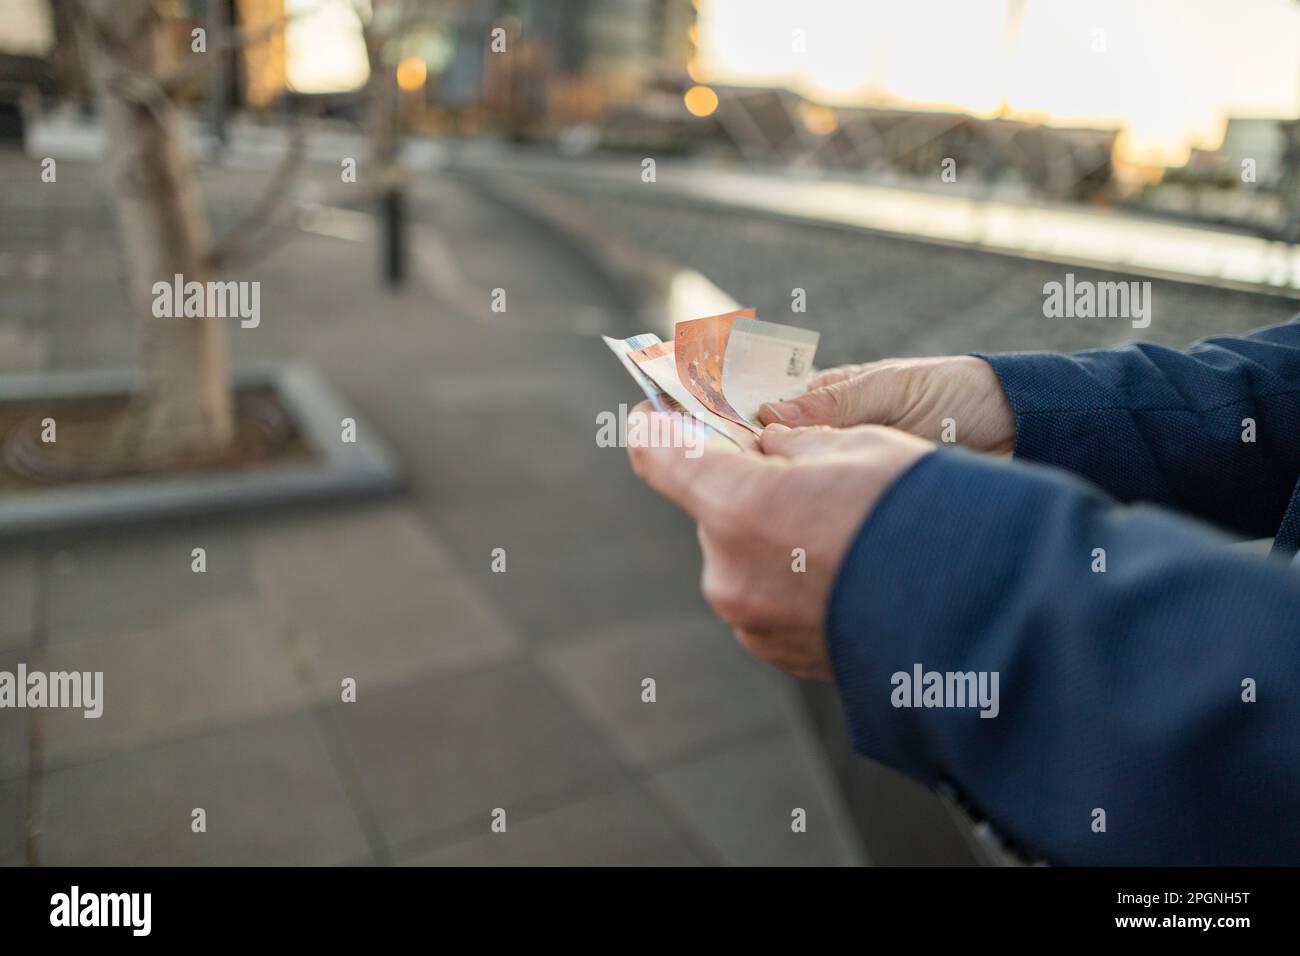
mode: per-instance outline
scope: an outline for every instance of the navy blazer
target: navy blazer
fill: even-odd
[[[988,356],[1016,411],[1016,462],[1005,462],[946,448],[925,456],[889,489],[855,537],[832,592],[827,625],[829,648],[856,749],[937,788],[948,790],[1030,859],[1067,864],[1294,864],[1300,861],[1300,565],[1234,550],[1211,523],[1241,536],[1276,536],[1275,551],[1289,555],[1300,540],[1300,332],[1299,320],[1241,337],[1208,339],[1183,352],[1146,344],[1067,355],[1032,353]]]

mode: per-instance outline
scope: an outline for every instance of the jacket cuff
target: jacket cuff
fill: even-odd
[[[993,367],[1013,410],[1016,421],[1015,458],[1061,465],[1060,456],[1063,444],[1079,438],[1083,425],[1090,421],[1094,433],[1098,411],[1113,403],[1113,398],[1069,356],[1051,352],[1023,352],[998,354],[971,353]]]
[[[1050,465],[1087,479],[1121,501],[1149,500],[1162,502],[1168,494],[1161,477],[1165,471],[1142,436],[1133,412],[1125,407],[1123,384],[1107,381],[1086,365],[1086,352],[1074,356],[1043,352],[974,354],[992,366],[1011,404],[1016,419],[1015,457],[1020,460]]]

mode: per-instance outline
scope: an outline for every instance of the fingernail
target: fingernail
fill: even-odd
[[[764,404],[771,418],[781,423],[789,425],[800,420],[800,411],[797,404],[789,402],[777,402]]]

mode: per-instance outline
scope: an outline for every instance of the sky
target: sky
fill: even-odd
[[[359,23],[350,0],[286,0],[285,9],[292,17],[285,32],[287,80],[291,88],[304,93],[326,92],[353,89],[365,83],[369,72],[367,58]]]
[[[1190,145],[1218,146],[1225,115],[1300,116],[1300,3],[1289,0],[858,0],[700,0],[698,47],[700,75],[715,82],[788,85],[806,95],[836,104],[886,103],[934,108],[957,108],[985,116],[1005,108],[1010,115],[1085,125],[1121,125],[1129,131],[1122,144],[1131,159],[1165,163],[1182,161]],[[1020,11],[1018,28],[1009,30],[1009,6]]]
[[[1070,124],[1124,127],[1119,149],[1126,160],[1165,165],[1183,162],[1190,146],[1218,146],[1226,116],[1300,116],[1300,4],[1294,0],[699,0],[697,76],[712,82],[785,85],[827,103],[853,105],[882,104],[965,111]],[[366,78],[365,56],[349,0],[287,0],[287,9],[317,8],[320,12],[293,20],[287,33],[290,85],[305,92],[355,87]]]
[[[0,52],[18,55],[45,55],[52,44],[54,37],[49,8],[43,0],[6,0],[3,18],[0,22]]]

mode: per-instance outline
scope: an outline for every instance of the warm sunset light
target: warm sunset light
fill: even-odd
[[[323,93],[355,89],[365,84],[369,75],[368,60],[360,23],[349,0],[286,0],[285,9],[290,18],[285,30],[287,82],[290,88],[301,93]]]
[[[684,96],[684,102],[687,109],[692,115],[699,117],[706,117],[713,114],[717,108],[719,100],[716,93],[707,86],[697,85],[688,89]]]
[[[418,57],[410,56],[400,61],[396,70],[396,80],[400,89],[409,92],[417,91],[423,87],[426,81],[427,73],[427,67],[423,60]]]
[[[1066,124],[1126,127],[1124,149],[1131,156],[1178,161],[1192,144],[1217,145],[1224,115],[1295,116],[1300,110],[1300,7],[1292,0],[1176,0],[1064,2],[1060,0],[966,0],[962,3],[813,0],[704,0],[700,9],[699,54],[703,74],[716,82],[788,86],[809,97],[836,105],[883,105],[962,110],[978,116],[1003,115]]]
[[[813,104],[803,104],[800,109],[801,117],[806,128],[815,135],[828,135],[834,132],[838,126],[838,121],[835,111],[827,107]]]

